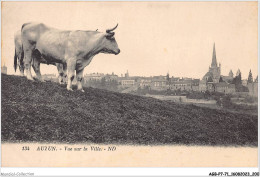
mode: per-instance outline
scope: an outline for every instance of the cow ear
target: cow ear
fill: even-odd
[[[106,39],[107,37],[109,39],[113,37],[115,33],[113,32],[109,32],[111,33],[106,33],[105,37],[106,35]]]

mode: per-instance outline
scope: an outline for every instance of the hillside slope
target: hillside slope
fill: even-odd
[[[238,114],[190,105],[185,105],[167,102],[151,98],[142,97],[126,94],[116,93],[98,89],[90,88],[85,88],[85,93],[77,91],[70,92],[66,90],[65,85],[61,86],[57,83],[47,82],[43,83],[36,81],[29,81],[23,77],[11,76],[2,74],[2,107],[1,111],[2,135],[2,141],[7,142],[44,142],[83,143],[88,142],[99,143],[134,144],[147,144],[151,145],[160,144],[186,144],[209,145],[236,145],[257,146],[257,116],[244,114]]]

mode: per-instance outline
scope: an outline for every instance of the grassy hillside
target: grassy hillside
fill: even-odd
[[[195,106],[172,103],[155,99],[125,94],[116,93],[98,89],[90,88],[85,88],[85,93],[77,91],[70,92],[66,90],[65,86],[50,82],[43,83],[36,81],[29,81],[22,77],[2,75],[2,108],[1,112],[2,134],[2,141],[7,142],[45,142],[82,143],[86,142],[101,143],[140,144],[186,144],[209,145],[242,145],[257,146],[257,115],[239,114]]]

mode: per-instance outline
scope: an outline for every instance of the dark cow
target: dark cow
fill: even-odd
[[[16,32],[14,37],[15,47],[14,65],[15,73],[18,65],[20,71],[20,75],[23,76],[24,76],[24,61],[23,63],[24,54],[22,44],[21,34],[21,30],[20,30]],[[38,74],[37,77],[37,78],[41,80],[40,74],[40,70],[38,71],[36,70],[40,67],[37,66],[38,62],[36,61],[35,63],[35,60],[37,60],[41,63],[56,65],[58,70],[59,76],[59,81],[61,84],[65,82],[66,74],[66,67],[59,63],[55,63],[53,62],[49,63],[44,59],[41,56],[37,51],[34,51],[33,55],[32,56],[32,66],[36,74]]]
[[[26,75],[27,79],[32,80],[31,70],[31,66],[32,56],[34,51],[38,51],[42,58],[49,62],[55,62],[65,64],[67,65],[67,71],[68,79],[67,90],[72,90],[72,80],[74,79],[75,71],[76,70],[77,85],[78,89],[84,92],[81,81],[82,81],[83,73],[84,68],[90,63],[93,57],[99,53],[108,53],[116,55],[120,53],[120,50],[115,39],[113,30],[117,29],[117,24],[114,28],[106,30],[106,34],[98,31],[68,31],[60,30],[53,28],[47,26],[41,23],[32,23],[23,26],[22,31],[22,40],[24,52],[24,59]]]

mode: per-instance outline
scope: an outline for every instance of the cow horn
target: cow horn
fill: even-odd
[[[109,33],[117,28],[118,24],[113,28],[111,29],[107,29],[106,32]]]
[[[106,33],[106,37],[108,38],[112,38],[115,34],[114,32],[109,32],[111,33]]]

